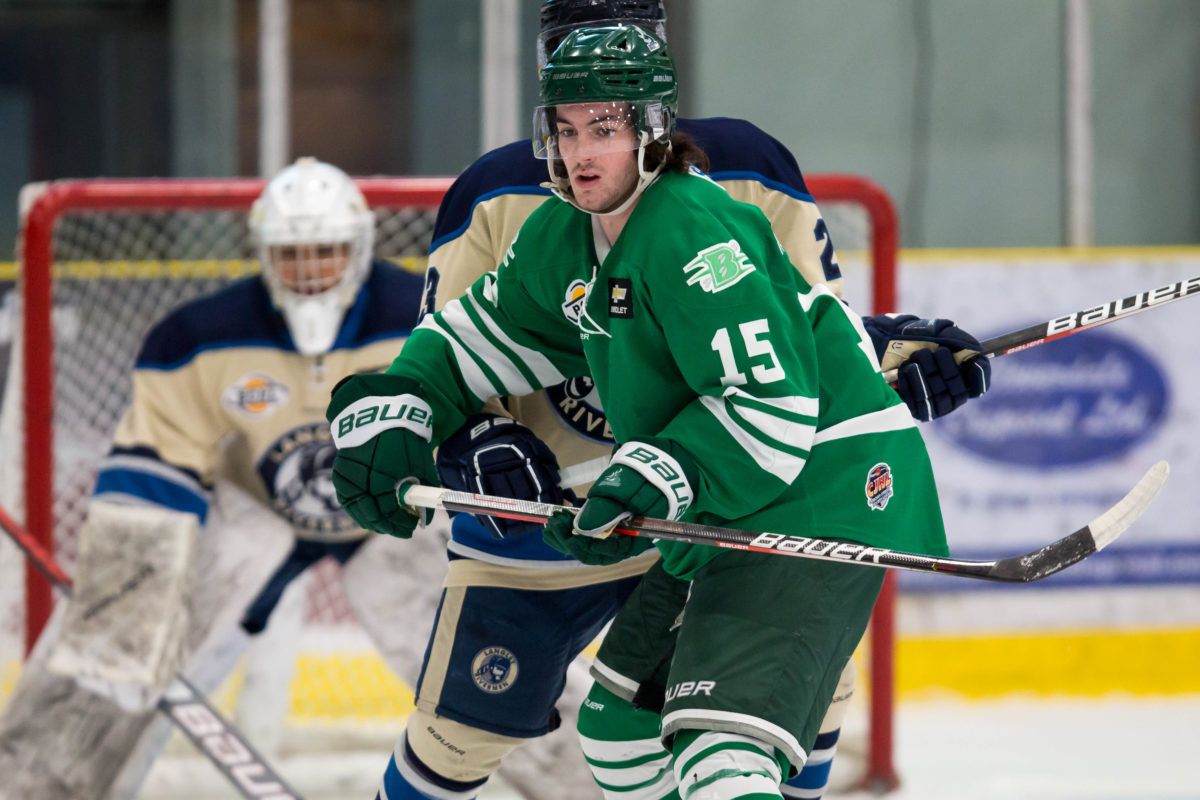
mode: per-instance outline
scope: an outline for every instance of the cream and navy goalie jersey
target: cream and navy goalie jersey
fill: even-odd
[[[324,413],[333,384],[346,374],[384,369],[413,329],[419,308],[421,279],[387,262],[375,262],[356,300],[348,310],[331,351],[318,359],[297,353],[283,318],[273,307],[263,282],[254,276],[179,307],[155,326],[145,338],[132,373],[132,403],[119,423],[109,455],[101,464],[94,495],[118,502],[150,503],[206,518],[213,479],[219,475],[239,483],[291,523],[299,537],[333,542],[365,536],[338,505],[330,479],[334,450]]]
[[[688,520],[749,530],[824,537],[916,552],[945,554],[946,545],[932,473],[924,444],[906,407],[884,380],[860,320],[823,285],[811,286],[796,270],[761,209],[736,201],[708,177],[694,173],[665,173],[646,189],[617,240],[609,245],[590,216],[555,198],[542,203],[521,229],[498,270],[482,277],[463,295],[423,321],[388,371],[420,382],[432,407],[435,442],[445,438],[490,396],[522,395],[585,374],[592,378],[617,444],[651,437],[670,440],[688,452],[699,468],[698,484],[679,488]],[[659,542],[666,570],[685,580],[720,551],[713,547]]]

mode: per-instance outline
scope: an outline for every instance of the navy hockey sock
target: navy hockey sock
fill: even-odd
[[[820,800],[826,790],[840,732],[840,728],[818,735],[807,762],[801,772],[781,786],[781,794],[790,800]]]

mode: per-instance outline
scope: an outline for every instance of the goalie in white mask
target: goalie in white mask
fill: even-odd
[[[423,551],[363,531],[337,506],[328,481],[333,448],[323,414],[334,381],[342,375],[386,366],[417,322],[422,278],[372,256],[374,217],[351,178],[335,167],[305,157],[269,181],[248,220],[264,270],[172,311],[145,337],[132,373],[133,395],[100,469],[82,538],[74,598],[60,607],[24,671],[0,725],[0,798],[131,798],[166,737],[165,719],[153,724],[154,706],[173,674],[181,669],[203,690],[215,689],[249,641],[264,629],[286,586],[315,562],[330,556],[342,564],[342,582],[349,604],[394,671],[411,684],[421,663],[424,630],[407,636],[413,615],[432,618],[444,556],[437,537],[428,537]],[[250,677],[242,696],[287,692],[292,662],[271,666],[260,686]],[[272,742],[251,734],[255,744],[270,751]],[[402,594],[380,588],[406,586]]]
[[[353,302],[370,270],[375,219],[355,185],[338,169],[311,159],[302,159],[271,181],[252,208],[249,224],[257,244],[264,277],[272,302],[283,314],[298,352],[313,357],[328,352],[333,345],[345,311]]]

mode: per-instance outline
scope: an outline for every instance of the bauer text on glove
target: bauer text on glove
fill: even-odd
[[[573,520],[567,520],[563,514],[552,517],[543,535],[548,544],[587,563],[610,563],[641,551],[646,546],[620,541],[629,537],[620,536],[611,541],[606,538],[620,522],[632,516],[645,516],[675,520],[682,518],[693,503],[699,473],[690,455],[676,443],[663,439],[630,440],[617,448],[608,465],[593,485],[583,506]]]
[[[423,511],[421,520],[398,501],[397,488],[409,483],[438,485],[432,453],[432,413],[419,385],[410,379],[386,374],[361,374],[347,377],[335,387],[326,415],[338,451],[333,464],[333,482],[339,502],[354,521],[366,529],[403,538],[409,538],[419,522],[427,522],[431,512]]]

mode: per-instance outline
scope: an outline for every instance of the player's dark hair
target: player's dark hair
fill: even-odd
[[[671,135],[669,152],[665,143],[655,142],[646,147],[645,164],[647,169],[652,169],[664,160],[663,171],[687,172],[691,165],[707,173],[710,163],[707,155],[691,136],[676,129]]]

